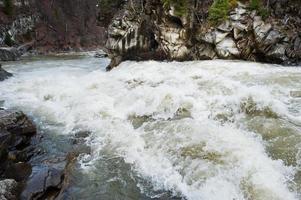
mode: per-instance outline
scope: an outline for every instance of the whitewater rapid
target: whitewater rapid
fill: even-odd
[[[105,154],[121,158],[131,166],[131,171],[138,177],[150,183],[155,191],[170,191],[172,196],[182,197],[189,200],[292,200],[301,198],[301,98],[290,95],[293,91],[301,91],[301,68],[291,67],[283,67],[265,64],[219,60],[215,61],[177,62],[168,63],[151,61],[143,62],[125,62],[107,74],[102,67],[109,61],[85,57],[78,59],[61,59],[37,60],[20,63],[12,63],[5,66],[7,70],[14,73],[14,77],[0,84],[0,100],[4,100],[4,107],[22,109],[40,123],[45,123],[61,127],[63,131],[58,134],[71,135],[77,130],[90,130],[92,134],[86,143],[92,147],[92,154],[81,157],[82,170],[89,173],[95,162]],[[149,193],[142,180],[136,184],[142,192]]]

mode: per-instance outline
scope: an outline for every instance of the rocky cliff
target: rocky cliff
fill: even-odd
[[[88,0],[82,1],[66,0],[62,1],[58,0],[0,0],[0,46],[17,46],[23,44],[29,43],[32,47],[40,52],[87,49],[103,46],[106,39],[106,28],[100,19],[101,15],[99,6],[99,0]]]
[[[301,9],[300,11],[301,3],[296,0],[283,0],[279,1],[273,0],[261,1],[247,0],[239,2],[234,0],[206,0],[202,1],[192,0],[185,1],[175,0],[151,0],[147,1],[139,0],[132,0],[124,4],[122,11],[116,14],[108,29],[108,39],[106,45],[107,50],[112,60],[111,64],[108,66],[108,70],[116,66],[123,60],[143,60],[147,59],[164,60],[188,60],[211,59],[219,58],[224,59],[239,59],[264,62],[287,64],[294,64],[299,62],[301,58]]]

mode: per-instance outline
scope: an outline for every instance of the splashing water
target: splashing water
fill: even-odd
[[[145,198],[160,198],[165,191],[170,193],[169,198],[177,197],[192,200],[234,200],[246,199],[259,200],[288,200],[301,199],[301,98],[290,95],[292,91],[301,91],[301,68],[283,67],[254,63],[227,61],[204,61],[179,63],[144,62],[123,62],[119,68],[107,73],[98,66],[105,65],[108,61],[85,57],[77,59],[57,59],[37,60],[19,63],[12,63],[5,67],[16,75],[12,78],[0,83],[1,100],[5,100],[4,106],[21,108],[42,124],[61,128],[60,134],[71,135],[75,129],[91,130],[92,134],[87,142],[92,148],[92,154],[82,158],[82,173],[105,176],[105,170],[98,172],[99,168],[107,160],[118,158],[133,176],[134,183],[126,178],[122,169],[118,177],[131,187],[138,187],[140,192],[145,194]],[[105,167],[115,169],[120,165],[111,160]],[[138,199],[135,195],[128,199]],[[102,197],[98,192],[96,197]],[[99,177],[98,181],[105,180]]]

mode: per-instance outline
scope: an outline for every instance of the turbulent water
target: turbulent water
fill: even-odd
[[[4,107],[21,109],[34,118],[41,128],[41,132],[47,132],[57,144],[51,147],[61,151],[63,145],[56,138],[72,136],[77,130],[88,130],[93,132],[86,142],[92,149],[92,155],[83,155],[79,161],[81,165],[76,175],[77,179],[73,191],[74,199],[167,199],[210,200],[286,200],[301,199],[301,93],[301,68],[276,66],[254,63],[227,61],[204,61],[177,63],[145,62],[125,62],[119,67],[108,73],[103,70],[108,61],[85,56],[77,58],[29,60],[5,65],[5,69],[14,73],[14,77],[0,84],[0,100],[4,100]]]

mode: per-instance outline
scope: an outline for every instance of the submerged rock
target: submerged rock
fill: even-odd
[[[2,81],[12,76],[12,74],[8,72],[3,69],[1,63],[0,65],[0,81]]]
[[[291,91],[290,94],[291,97],[296,98],[301,98],[301,91]]]

